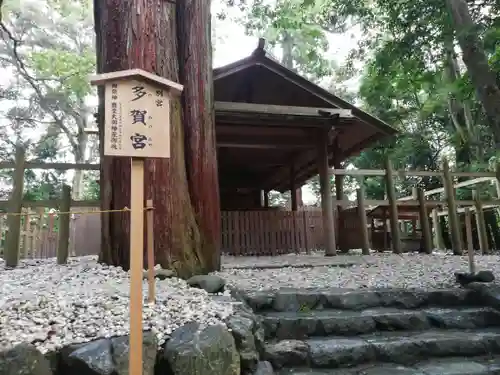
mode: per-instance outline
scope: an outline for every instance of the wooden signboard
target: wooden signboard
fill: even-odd
[[[92,85],[105,85],[104,156],[131,157],[131,167],[130,270],[130,339],[129,374],[142,375],[143,366],[142,351],[143,342],[142,331],[142,308],[143,304],[142,289],[144,234],[144,158],[170,158],[170,102],[173,96],[181,94],[183,86],[163,78],[139,69],[135,69],[97,75],[91,78]],[[149,273],[154,272],[154,264],[149,264]],[[148,254],[149,262],[154,255]],[[154,277],[149,277],[150,282],[154,281]],[[153,251],[151,245],[147,251]]]

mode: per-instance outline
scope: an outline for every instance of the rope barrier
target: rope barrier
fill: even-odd
[[[75,211],[59,212],[57,211],[52,213],[55,214],[61,215],[68,214],[94,214],[109,213],[126,212],[130,212],[132,211],[129,207],[125,207],[122,209],[103,210],[91,211]],[[0,215],[11,216],[35,216],[38,214],[34,213],[25,213],[27,212],[16,213],[0,212]],[[145,207],[140,211],[147,211],[154,210],[154,207]]]

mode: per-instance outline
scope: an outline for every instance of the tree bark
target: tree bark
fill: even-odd
[[[212,70],[211,29],[210,0],[184,0],[177,3],[177,17],[179,48],[180,82],[184,85],[183,104],[185,138],[186,152],[186,164],[190,196],[200,230],[203,252],[206,256],[207,265],[214,271],[220,268],[220,229],[221,224],[217,161],[214,113],[214,100]]]
[[[176,3],[162,0],[94,0],[94,12],[97,41],[97,64],[99,73],[138,68],[154,73],[179,83],[179,69],[177,49]],[[154,209],[155,262],[166,268],[176,269],[179,276],[184,277],[208,271],[202,252],[200,235],[189,195],[184,152],[184,136],[182,122],[182,108],[180,99],[173,99],[171,103],[171,159],[147,159],[145,165],[145,199],[153,199]],[[118,157],[103,157],[103,131],[100,135],[101,173],[101,206],[102,210],[119,209],[130,205],[130,159]],[[128,213],[111,213],[102,215],[102,245],[100,261],[129,269],[129,228],[130,222]],[[103,90],[99,89],[98,125],[102,129],[104,117],[104,103]]]
[[[447,0],[450,13],[460,46],[463,53],[463,59],[477,93],[478,98],[482,105],[486,114],[492,132],[495,145],[497,150],[500,149],[500,89],[496,84],[496,77],[494,73],[490,68],[488,64],[488,60],[469,11],[468,6],[465,0]]]

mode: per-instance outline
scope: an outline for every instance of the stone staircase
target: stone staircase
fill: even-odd
[[[392,289],[355,291],[342,289],[316,290],[296,290],[288,289],[275,292],[255,292],[246,295],[245,300],[261,318],[265,330],[266,342],[263,352],[264,359],[270,361],[278,375],[479,375],[500,374],[500,312],[492,308],[482,306],[478,292],[462,289],[433,290],[429,291]]]

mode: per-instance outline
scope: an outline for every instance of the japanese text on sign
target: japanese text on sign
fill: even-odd
[[[169,120],[170,116],[169,97],[166,91],[147,83],[133,80],[121,80],[106,85],[106,104],[105,155],[141,157],[170,157],[170,140],[169,135],[170,124]]]

